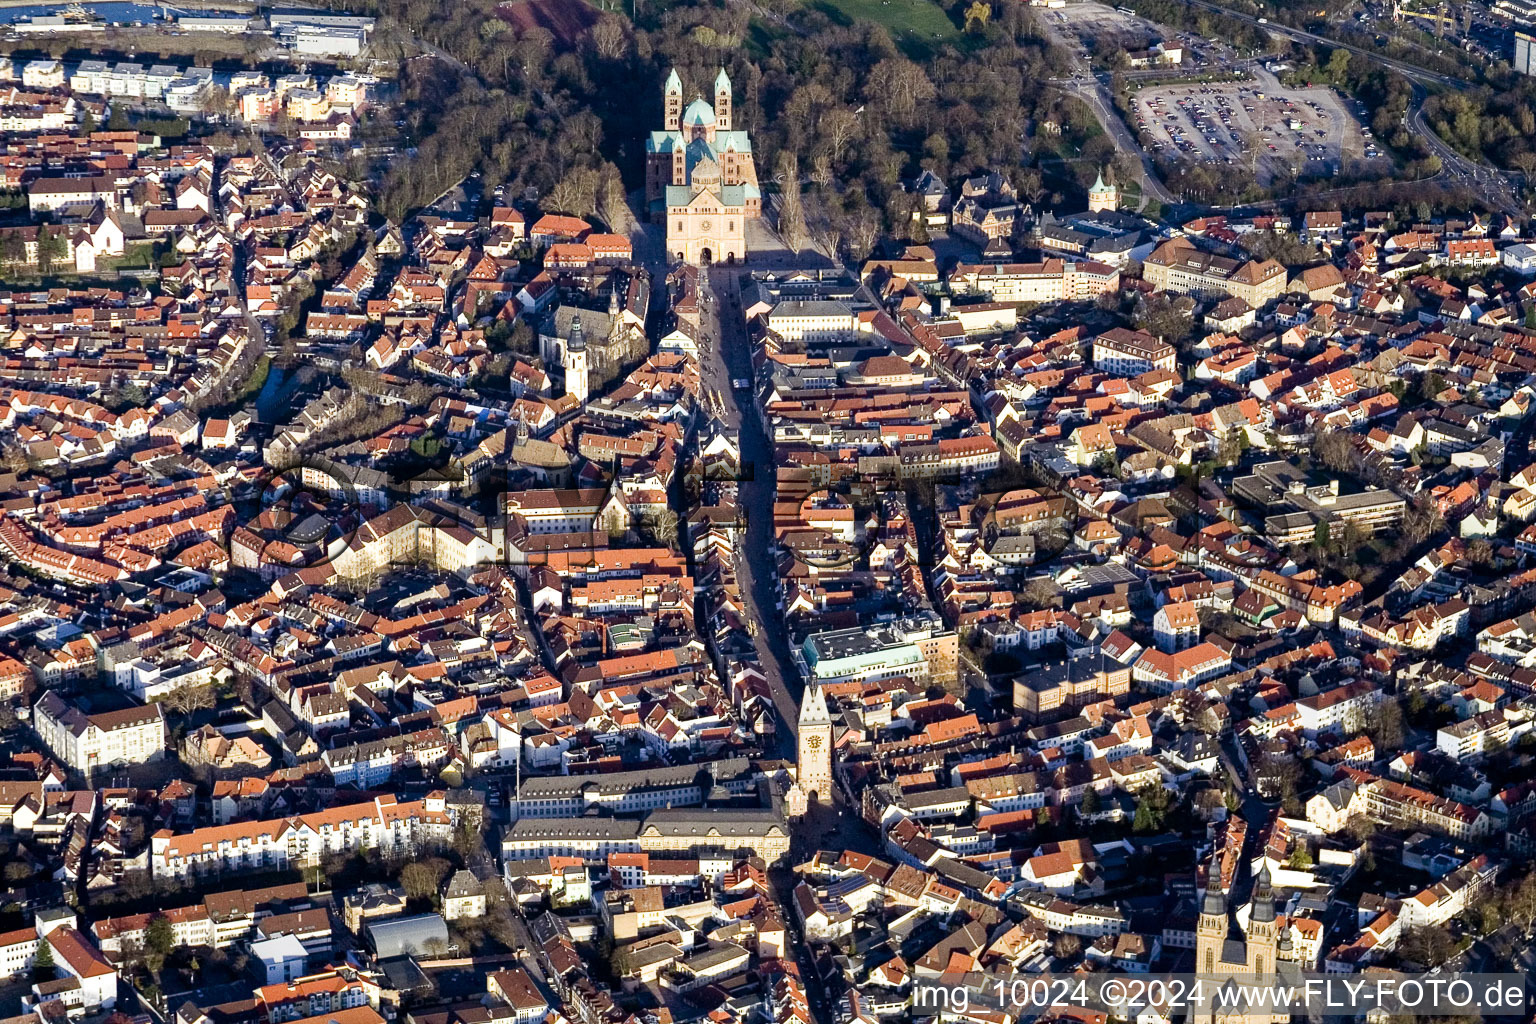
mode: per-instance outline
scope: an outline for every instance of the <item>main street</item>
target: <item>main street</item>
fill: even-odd
[[[739,268],[714,267],[700,274],[701,318],[706,345],[700,359],[704,390],[716,392],[727,424],[739,429],[741,476],[738,495],[740,511],[746,522],[745,538],[737,550],[737,570],[746,604],[746,618],[755,625],[753,638],[774,704],[782,720],[776,733],[775,750],[778,756],[794,759],[799,696],[804,688],[792,659],[787,634],[782,627],[772,516],[776,485],[773,450],[749,392],[736,392],[731,379],[752,378],[751,344],[739,306]]]

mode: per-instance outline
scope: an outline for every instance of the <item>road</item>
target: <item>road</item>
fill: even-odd
[[[1514,215],[1522,213],[1521,205],[1516,198],[1516,185],[1504,174],[1496,169],[1468,160],[1441,140],[1424,120],[1424,103],[1428,94],[1421,84],[1413,82],[1414,95],[1405,125],[1423,140],[1432,153],[1440,158],[1444,174],[1469,186],[1492,208]]]
[[[749,621],[756,624],[753,640],[776,707],[782,720],[775,737],[775,751],[779,757],[794,759],[799,696],[804,688],[790,654],[789,642],[778,607],[780,598],[771,521],[776,485],[772,447],[756,409],[742,404],[752,401],[749,393],[732,389],[731,378],[752,377],[751,344],[740,310],[738,292],[739,268],[715,267],[700,275],[703,332],[709,343],[700,355],[704,386],[718,394],[727,424],[738,428],[742,476],[737,497],[746,522],[746,538],[738,549],[737,569]]]
[[[1231,17],[1261,27],[1266,31],[1306,42],[1317,43],[1359,54],[1374,62],[1398,71],[1411,79],[1425,81],[1460,90],[1470,88],[1472,84],[1462,79],[1437,73],[1410,63],[1383,56],[1373,51],[1328,37],[1265,20],[1261,24],[1261,19],[1206,0],[1183,0],[1187,4]]]
[[[1142,169],[1140,181],[1144,196],[1149,196],[1166,205],[1173,205],[1179,202],[1157,178],[1151,157],[1143,150],[1138,140],[1113,108],[1106,86],[1078,62],[1074,74],[1068,78],[1048,79],[1046,84],[1065,91],[1088,104],[1118,150],[1140,164]]]

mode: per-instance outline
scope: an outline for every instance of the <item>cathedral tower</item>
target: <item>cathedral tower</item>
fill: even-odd
[[[1247,939],[1248,956],[1253,973],[1261,975],[1275,970],[1278,939],[1274,897],[1267,861],[1262,867],[1256,879],[1252,895],[1251,913]]]
[[[680,130],[681,119],[683,108],[683,90],[681,80],[674,68],[669,73],[664,88],[664,131],[675,132]]]
[[[832,721],[825,698],[817,684],[812,681],[807,684],[800,708],[798,726],[798,784],[809,800],[832,802]]]
[[[730,131],[732,127],[732,94],[730,81],[722,66],[714,83],[715,127],[717,131]]]
[[[1221,889],[1220,858],[1218,854],[1213,857],[1208,870],[1207,890],[1196,927],[1196,972],[1222,985],[1229,979],[1245,980],[1274,974],[1281,955],[1291,957],[1289,938],[1279,932],[1270,872],[1266,863],[1254,879],[1247,933],[1243,938],[1229,938],[1231,925],[1226,898]],[[1208,1004],[1190,1008],[1187,1024],[1283,1024],[1290,1019],[1289,1008],[1271,1015],[1220,1011]]]
[[[1220,887],[1219,873],[1208,879],[1207,890],[1197,924],[1197,940],[1196,971],[1202,974],[1215,974],[1229,926],[1225,896]]]

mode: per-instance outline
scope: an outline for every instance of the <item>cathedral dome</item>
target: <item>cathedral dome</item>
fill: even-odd
[[[705,100],[701,98],[692,102],[685,110],[682,121],[685,126],[708,126],[715,124],[715,113],[713,107]]]

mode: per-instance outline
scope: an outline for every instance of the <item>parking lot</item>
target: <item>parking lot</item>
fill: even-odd
[[[1139,41],[1149,36],[1160,39],[1160,30],[1152,22],[1103,4],[1091,2],[1073,4],[1047,12],[1049,20],[1062,30],[1076,36],[1085,45],[1096,39],[1112,39],[1127,43]]]
[[[1150,86],[1135,94],[1135,116],[1144,143],[1156,157],[1183,158],[1250,168],[1262,185],[1270,182],[1278,171],[1286,168],[1301,177],[1324,177],[1338,174],[1346,162],[1381,158],[1374,141],[1338,95],[1326,87],[1286,88],[1269,72],[1256,68],[1251,82]]]

